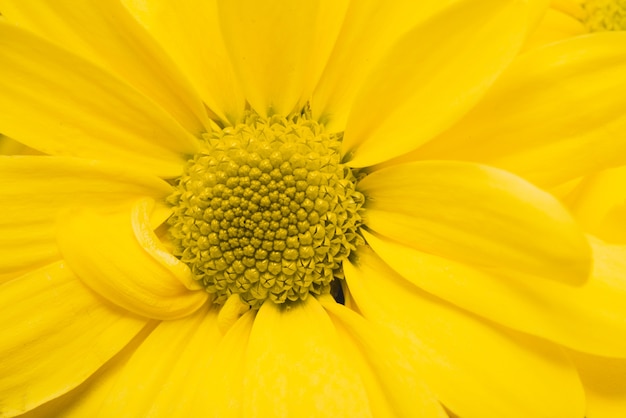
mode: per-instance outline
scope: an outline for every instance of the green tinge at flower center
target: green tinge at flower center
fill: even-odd
[[[191,268],[193,275],[214,297],[214,302],[222,304],[233,294],[238,294],[244,303],[257,307],[267,300],[279,303],[304,299],[310,294],[318,295],[330,292],[330,282],[342,278],[341,264],[355,248],[363,242],[357,231],[361,223],[360,211],[365,197],[356,190],[356,178],[352,171],[341,164],[339,151],[341,136],[324,133],[323,126],[300,114],[289,118],[274,116],[266,120],[251,112],[244,123],[205,135],[205,148],[190,160],[174,192],[168,200],[175,210],[169,222],[176,255]]]
[[[591,32],[608,31],[615,31],[626,30],[626,0],[586,0],[583,4],[587,16],[584,22]]]

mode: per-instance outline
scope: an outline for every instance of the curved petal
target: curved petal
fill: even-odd
[[[626,111],[626,32],[609,32],[577,37],[530,51],[520,56],[506,71],[481,102],[456,125],[406,159],[458,159],[483,162],[513,171],[541,186],[552,186],[601,169],[626,163]]]
[[[196,2],[169,0],[123,0],[122,2],[150,33],[163,47],[190,80],[208,107],[223,120],[235,124],[242,119],[245,106],[245,98],[236,78],[225,46],[218,19],[217,4],[216,0]]]
[[[626,359],[619,359],[598,357],[585,355],[578,353],[571,352],[570,354],[579,372],[581,380],[585,389],[587,400],[586,417],[612,418],[623,418],[626,410]]]
[[[523,1],[483,0],[462,0],[413,29],[394,45],[365,82],[349,115],[342,145],[345,153],[349,155],[349,165],[355,167],[374,165],[410,151],[448,128],[472,108],[506,66],[515,56],[526,34],[528,23],[527,7]]]
[[[352,107],[356,94],[373,68],[402,36],[436,12],[457,0],[423,0],[418,2],[411,0],[399,0],[391,2],[382,2],[373,0],[350,1],[339,36],[319,83],[314,90],[311,100],[312,115],[317,119],[323,121],[331,132],[344,130],[349,112]]]
[[[15,0],[0,0],[0,8],[5,19],[81,56],[111,71],[149,97],[170,114],[183,126],[193,134],[198,135],[208,127],[208,119],[203,103],[174,64],[118,1],[106,0],[84,0],[78,3],[71,0],[43,0],[34,2]]]
[[[341,338],[342,347],[348,351],[347,360],[353,362],[358,369],[366,388],[372,411],[375,417],[387,416],[392,417],[448,417],[445,411],[402,354],[395,348],[395,344],[402,344],[402,341],[395,341],[393,335],[386,330],[367,321],[353,311],[335,302],[332,297],[319,300],[329,314]]]
[[[284,0],[275,0],[260,2],[253,0],[217,0],[221,27],[225,43],[235,70],[248,101],[257,112],[264,116],[277,113],[286,116],[308,99],[321,74],[336,39],[348,1],[319,0],[295,3]]]
[[[617,168],[605,170],[586,177],[577,186],[566,199],[569,207],[577,220],[586,231],[606,241],[613,243],[626,244],[626,166]]]
[[[577,19],[570,14],[551,8],[548,10],[535,31],[531,35],[524,46],[524,50],[530,50],[554,42],[565,40],[572,37],[582,35],[589,32],[581,20]]]
[[[133,205],[132,210],[106,216],[90,211],[85,211],[75,214],[67,214],[63,217],[58,234],[59,245],[62,253],[68,264],[89,287],[113,303],[140,315],[158,319],[174,319],[191,314],[207,301],[208,295],[193,278],[190,269],[166,250],[153,232],[148,218],[152,203],[146,199],[137,202]]]
[[[584,285],[575,287],[552,281],[542,282],[501,277],[496,273],[482,271],[464,264],[422,252],[413,248],[363,232],[368,243],[380,258],[404,278],[427,292],[483,317],[508,327],[555,342],[579,351],[609,356],[626,356],[626,340],[620,336],[626,335],[626,280],[626,266],[621,260],[626,259],[626,248],[610,246],[594,241],[595,272]]]
[[[146,326],[147,320],[138,318],[111,305],[96,296],[80,282],[63,262],[58,262],[0,286],[0,378],[0,391],[2,398],[0,405],[0,416],[11,416],[27,411],[47,401],[66,393],[84,381],[128,343]]]
[[[355,264],[344,263],[346,279],[356,302],[365,318],[390,329],[402,342],[396,346],[405,352],[408,360],[443,404],[459,416],[468,418],[509,417],[523,418],[544,416],[563,417],[583,417],[584,397],[575,369],[559,347],[530,337],[500,328],[428,295],[409,285],[371,252],[362,247]]]
[[[329,317],[315,298],[309,297],[303,302],[290,305],[280,306],[270,303],[263,304],[256,317],[247,349],[244,383],[245,402],[242,416],[251,417],[286,416],[344,417],[369,417],[371,413],[365,389],[359,375],[347,364],[335,329]]]
[[[111,388],[104,398],[98,411],[90,411],[89,416],[141,416],[162,417],[181,416],[181,408],[192,401],[193,389],[200,384],[199,374],[193,369],[202,368],[222,337],[216,325],[217,319],[217,309],[201,308],[191,316],[178,320],[161,322],[142,343],[119,371]],[[211,379],[211,372],[205,369],[203,379]],[[205,415],[187,415],[191,416],[207,416]]]
[[[151,197],[160,201],[171,193],[171,185],[155,177],[137,173],[126,166],[67,157],[31,156],[0,156],[0,202],[0,275],[40,266],[60,258],[55,236],[58,215],[69,209],[92,208],[104,213],[112,213],[142,197]],[[158,210],[153,213],[153,223],[157,225],[169,215],[169,210],[160,204]]]
[[[52,155],[70,155],[98,159],[114,160],[162,176],[176,176],[182,172],[185,154],[194,153],[199,141],[150,100],[105,71],[42,39],[22,29],[0,21],[0,122],[0,132],[31,147]]]
[[[492,270],[497,274],[519,276],[538,276],[573,283],[581,283],[588,278],[591,257],[588,243],[576,223],[555,198],[520,178],[501,170],[476,164],[450,161],[429,161],[403,164],[378,170],[361,180],[357,188],[366,196],[364,221],[367,227],[381,235],[424,251]]]

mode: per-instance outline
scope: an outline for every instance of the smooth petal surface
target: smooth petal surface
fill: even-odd
[[[541,337],[580,351],[609,356],[626,356],[626,339],[619,337],[626,334],[626,280],[626,266],[622,260],[626,259],[626,248],[605,245],[594,240],[595,271],[590,280],[581,286],[573,286],[553,281],[536,281],[502,277],[495,272],[486,272],[452,260],[426,253],[363,231],[368,243],[380,258],[405,279],[427,292],[492,321],[523,332]]]
[[[137,314],[157,319],[175,319],[191,314],[207,301],[208,295],[192,277],[190,269],[165,249],[152,230],[149,220],[151,204],[147,199],[136,202],[130,210],[107,216],[103,216],[95,212],[87,211],[65,215],[58,232],[60,249],[68,264],[89,287],[113,303]]]
[[[371,415],[366,392],[360,377],[347,363],[342,350],[340,341],[329,317],[315,298],[309,297],[303,302],[291,305],[279,306],[272,303],[263,304],[256,317],[247,349],[244,391],[246,395],[243,416],[250,417],[291,416],[324,417],[366,417]]]
[[[626,410],[626,359],[619,359],[590,356],[572,352],[570,354],[578,370],[584,387],[587,400],[586,416],[590,418],[594,417],[603,418],[623,418]]]
[[[398,347],[406,353],[407,359],[442,402],[456,415],[467,418],[513,417],[583,417],[584,395],[575,370],[559,347],[521,334],[511,332],[479,319],[423,292],[409,284],[394,272],[369,250],[361,249],[356,264],[344,263],[346,279],[356,302],[365,318],[386,327],[405,342]]]
[[[587,34],[588,30],[582,22],[569,14],[553,8],[549,8],[536,30],[532,34],[524,46],[524,50],[528,50],[540,47],[547,44],[567,39],[576,36]]]
[[[188,317],[178,320],[161,322],[137,349],[128,361],[118,373],[115,381],[103,402],[99,414],[93,415],[102,417],[119,416],[139,416],[162,417],[183,416],[184,407],[193,401],[194,390],[198,386],[205,386],[202,380],[211,380],[213,372],[204,367],[222,337],[216,325],[217,319],[217,309],[205,307]],[[200,374],[195,371],[200,367],[205,373],[201,381]],[[187,415],[191,416],[207,416],[205,415]]]
[[[296,3],[284,0],[275,0],[260,2],[253,0],[217,0],[220,23],[225,43],[236,73],[244,91],[246,99],[257,112],[264,116],[276,113],[286,115],[305,102],[309,97],[322,72],[335,41],[347,6],[347,1],[318,0]]]
[[[358,188],[366,197],[364,221],[367,227],[381,235],[426,252],[492,270],[497,274],[518,276],[522,275],[543,277],[571,283],[581,283],[587,279],[590,268],[590,251],[586,239],[571,217],[555,198],[520,178],[501,170],[476,164],[450,161],[429,161],[402,164],[375,171],[360,181]]]
[[[147,322],[108,304],[88,289],[63,262],[58,262],[0,286],[0,370],[1,416],[12,416],[26,411],[69,391],[81,383],[118,352],[141,331]]]
[[[162,176],[176,176],[182,172],[185,154],[194,153],[198,141],[169,115],[147,98],[115,77],[94,65],[22,29],[0,20],[0,132],[38,150],[55,155],[67,155],[116,161]]]
[[[452,125],[478,101],[500,73],[513,59],[526,35],[528,18],[526,5],[520,1],[486,0],[462,0],[415,28],[397,42],[364,83],[348,119],[343,142],[344,153],[350,156],[349,165],[356,167],[373,165],[411,151]]]
[[[566,199],[568,205],[577,220],[586,231],[610,243],[626,244],[626,166],[617,168],[605,170],[586,177],[580,183],[570,194]]]
[[[118,1],[106,0],[84,0],[78,3],[71,0],[44,0],[38,1],[0,0],[0,10],[7,21],[29,30],[111,71],[149,97],[170,114],[182,125],[193,134],[199,134],[204,131],[208,125],[208,118],[203,104],[195,92],[170,59]]]
[[[209,108],[223,120],[234,124],[241,120],[245,107],[245,98],[236,78],[223,39],[218,17],[216,0],[196,2],[169,0],[123,0],[122,2],[159,42],[190,80]]]
[[[353,311],[337,303],[329,296],[320,301],[329,314],[341,338],[342,347],[347,351],[347,360],[357,368],[366,387],[370,406],[374,417],[448,417],[441,405],[417,374],[408,361],[394,346],[404,344],[386,330],[367,321]]]
[[[150,197],[161,201],[171,192],[171,186],[156,177],[135,172],[130,168],[115,164],[65,157],[33,156],[0,156],[0,222],[0,274],[31,269],[60,258],[55,236],[59,214],[70,209],[83,209],[90,208],[105,213],[112,213],[142,197]],[[152,222],[157,225],[167,217],[169,213],[164,204],[158,206],[153,215]]]
[[[373,68],[399,39],[421,22],[427,19],[439,10],[457,0],[423,0],[418,2],[411,0],[399,0],[386,3],[374,0],[350,1],[339,36],[322,76],[311,98],[311,108],[314,118],[324,121],[329,131],[344,131],[348,115],[358,91]]]
[[[418,159],[457,159],[483,162],[510,170],[539,185],[549,187],[609,167],[626,163],[626,111],[626,32],[611,32],[578,37],[530,51],[520,56],[502,76],[476,108],[451,129],[407,158]]]

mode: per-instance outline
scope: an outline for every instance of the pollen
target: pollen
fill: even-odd
[[[189,266],[195,278],[213,295],[215,303],[222,304],[234,294],[238,294],[243,302],[255,308],[267,300],[277,303],[306,299],[310,295],[330,294],[331,281],[342,279],[341,264],[364,240],[359,234],[364,196],[355,188],[359,174],[341,164],[341,134],[329,134],[305,113],[289,117],[274,116],[266,119],[250,111],[243,123],[205,134],[202,151],[192,157],[168,202],[173,206],[173,214],[168,221],[175,255]]]
[[[626,30],[626,0],[587,0],[582,3],[586,13],[585,23],[590,32],[611,31],[615,31]]]

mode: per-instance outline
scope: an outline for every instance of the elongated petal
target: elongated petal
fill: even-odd
[[[343,264],[346,278],[355,300],[365,318],[388,328],[405,342],[398,347],[407,353],[407,359],[442,402],[458,416],[487,418],[492,417],[583,417],[584,397],[576,372],[559,347],[524,335],[511,332],[479,319],[440,300],[429,296],[408,284],[370,251],[361,250],[356,264]]]
[[[57,219],[60,213],[70,209],[91,208],[106,213],[114,212],[142,197],[150,197],[162,201],[171,191],[171,186],[154,176],[136,173],[130,168],[119,165],[67,157],[29,156],[0,157],[0,223],[0,274],[19,271],[41,265],[60,258],[55,238]],[[161,204],[152,219],[157,226],[168,214],[165,206]]]
[[[166,250],[152,231],[148,216],[151,208],[149,200],[140,200],[128,211],[103,217],[95,212],[86,211],[65,215],[58,233],[61,252],[70,266],[85,283],[95,291],[113,303],[140,315],[158,319],[172,319],[189,315],[206,302],[208,295],[192,277],[189,268]]]
[[[431,159],[458,159],[484,162],[513,171],[541,186],[552,186],[601,169],[626,163],[626,137],[622,134],[626,129],[626,32],[612,32],[577,37],[530,51],[520,56],[502,76],[476,108],[461,121],[439,138],[414,153],[410,158]]]
[[[241,120],[245,107],[245,98],[232,69],[219,24],[216,1],[191,2],[172,0],[156,0],[147,2],[142,0],[126,0],[122,1],[131,12],[159,42],[190,80],[209,108],[225,121],[233,124]]]
[[[563,40],[576,36],[588,33],[587,29],[581,21],[568,14],[550,7],[538,27],[524,45],[524,49],[527,50],[540,47],[546,44]]]
[[[0,118],[0,131],[5,134],[31,147],[50,154],[79,156],[88,158],[112,160],[128,164],[133,167],[163,176],[175,176],[181,173],[184,162],[183,154],[193,153],[197,146],[197,140],[151,100],[103,70],[56,46],[24,30],[0,21]]]
[[[244,391],[247,395],[243,417],[291,416],[334,417],[338,416],[355,417],[366,417],[371,415],[365,390],[359,376],[346,363],[338,337],[330,319],[316,299],[309,297],[306,301],[282,308],[272,303],[265,303],[260,309],[254,324],[247,349]]]
[[[404,342],[394,340],[394,336],[386,330],[367,321],[354,312],[337,303],[331,298],[327,298],[321,301],[324,307],[328,311],[341,338],[342,347],[350,350],[348,358],[356,364],[360,364],[359,370],[363,380],[366,385],[372,411],[375,417],[384,416],[407,417],[444,417],[448,416],[436,399],[401,353],[394,346]],[[389,404],[388,409],[380,411],[375,408]]]
[[[94,295],[71,271],[63,262],[58,262],[0,286],[0,359],[0,391],[2,398],[0,405],[0,416],[11,416],[34,408],[42,403],[66,393],[81,383],[125,346],[146,325],[147,321],[136,317],[113,306]]]
[[[594,241],[595,272],[586,284],[576,287],[552,281],[542,282],[501,277],[495,272],[486,272],[452,260],[443,258],[364,232],[367,242],[384,261],[405,279],[428,292],[467,310],[505,326],[547,339],[580,351],[609,356],[626,356],[626,339],[619,337],[626,334],[626,283],[620,278],[626,278],[626,267],[622,261],[626,255],[626,249],[614,246],[606,246],[600,242]]]
[[[156,102],[188,130],[194,134],[199,134],[205,130],[208,125],[208,119],[202,102],[173,63],[146,32],[129,14],[119,2],[108,0],[90,0],[78,2],[70,0],[44,0],[35,2],[14,0],[0,0],[0,8],[6,20],[31,31],[115,73]]]
[[[359,189],[367,196],[365,225],[381,235],[436,255],[465,262],[503,274],[539,276],[572,283],[582,283],[588,276],[590,268],[590,253],[587,241],[571,217],[555,198],[512,174],[493,168],[472,163],[431,161],[402,164],[375,171],[359,183]]]
[[[608,242],[626,244],[626,167],[613,168],[585,177],[567,198],[568,205],[577,220],[586,231]]]
[[[356,94],[373,68],[399,39],[421,22],[427,19],[434,13],[457,0],[425,0],[417,2],[412,0],[401,0],[392,2],[366,1],[350,2],[339,36],[321,79],[315,90],[311,99],[311,109],[315,118],[324,121],[329,130],[343,131],[346,125],[348,114],[353,105]]]
[[[180,413],[185,404],[191,402],[195,387],[203,383],[194,377],[196,368],[203,368],[222,336],[216,325],[217,309],[202,308],[191,316],[179,320],[162,322],[137,349],[129,360],[118,373],[116,380],[103,402],[100,415],[94,411],[93,416],[135,416],[170,417]],[[203,379],[212,379],[210,370]]]
[[[295,3],[283,0],[276,0],[261,2],[253,0],[218,0],[219,17],[225,43],[237,75],[242,85],[246,98],[254,109],[263,115],[276,113],[286,115],[293,111],[298,104],[302,105],[307,100],[319,78],[329,56],[339,30],[347,5],[346,1],[319,0]]]
[[[586,417],[612,418],[622,418],[626,410],[626,359],[607,358],[585,355],[579,353],[571,352],[570,354],[579,372],[584,387],[587,400]]]
[[[349,165],[359,167],[373,165],[405,153],[419,146],[452,125],[478,101],[499,74],[515,56],[525,36],[528,19],[526,6],[520,1],[484,0],[463,0],[409,32],[389,52],[366,81],[349,116],[344,138],[344,152],[352,156]]]

